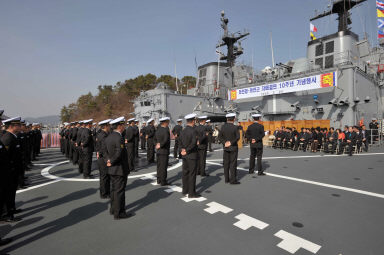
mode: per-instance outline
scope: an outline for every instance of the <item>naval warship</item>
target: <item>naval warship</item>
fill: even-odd
[[[337,0],[332,3],[329,10],[310,19],[310,21],[333,15],[338,15],[338,32],[309,41],[307,45],[307,56],[267,67],[260,71],[253,70],[252,66],[241,64],[236,64],[236,60],[244,51],[240,43],[248,36],[249,32],[230,33],[228,29],[229,21],[224,12],[221,13],[221,26],[223,30],[221,41],[216,48],[227,47],[227,55],[221,54],[220,61],[207,63],[198,67],[196,86],[188,90],[186,95],[170,90],[166,84],[162,83],[158,84],[155,89],[142,92],[134,101],[135,117],[141,121],[145,121],[150,118],[158,119],[165,116],[170,117],[173,122],[189,112],[208,115],[212,122],[226,121],[224,117],[227,112],[237,112],[239,122],[246,122],[250,120],[253,113],[262,113],[264,121],[272,122],[293,120],[310,121],[322,121],[326,126],[341,127],[345,125],[354,125],[360,121],[367,122],[374,118],[382,120],[383,114],[384,82],[383,61],[384,45],[382,41],[379,47],[371,47],[367,38],[360,40],[358,35],[353,32],[350,27],[352,23],[350,12],[352,8],[358,8],[365,0],[348,1],[344,0]]]

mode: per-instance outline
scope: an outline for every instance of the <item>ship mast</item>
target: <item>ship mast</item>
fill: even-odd
[[[348,25],[352,25],[352,21],[350,17],[350,13],[349,11],[355,6],[363,2],[368,1],[366,0],[337,0],[332,3],[332,5],[331,10],[327,11],[312,18],[309,20],[311,21],[327,16],[334,14],[338,14],[338,32],[345,32],[349,31],[349,29]]]

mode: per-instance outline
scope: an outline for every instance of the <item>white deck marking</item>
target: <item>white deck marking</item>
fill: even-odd
[[[376,193],[357,189],[351,188],[335,185],[324,183],[313,181],[298,178],[281,175],[270,173],[264,173],[268,176],[280,178],[299,182],[315,185],[329,188],[347,191],[364,195],[381,198],[384,198],[384,194]],[[222,166],[220,165],[222,164],[210,162],[207,160],[206,164],[218,165]],[[242,167],[237,167],[238,170],[249,171],[249,169],[241,168]]]
[[[51,184],[62,181],[58,179],[56,180],[50,181],[45,183],[33,186],[30,187],[22,190],[19,190],[16,192],[17,194],[32,190],[38,188]]]
[[[148,176],[144,176],[139,179],[143,180],[156,180],[157,178],[155,176],[151,175],[146,175]]]
[[[347,154],[339,155],[334,155],[330,154],[332,155],[312,155],[294,156],[284,156],[268,157],[264,157],[262,158],[266,160],[269,159],[290,159],[309,158],[316,158],[335,157],[348,157],[348,155]],[[354,156],[369,156],[380,155],[384,155],[384,153],[365,153],[363,154],[354,154]],[[211,159],[208,161],[223,161],[222,157],[221,159]],[[240,158],[237,160],[249,160],[249,158]]]
[[[208,208],[207,208],[203,210],[209,213],[212,214],[219,212],[223,212],[222,213],[226,214],[234,210],[230,208],[216,202],[212,202],[207,204]]]
[[[318,252],[321,247],[321,246],[294,235],[282,230],[274,234],[277,237],[281,238],[282,240],[277,246],[286,251],[292,254],[296,253],[300,248],[304,249],[314,254]]]
[[[182,197],[181,200],[182,200],[188,203],[188,202],[193,201],[201,202],[207,200],[207,198],[203,197],[194,198]]]
[[[86,182],[98,182],[99,180],[99,178],[90,179],[76,178],[66,178],[53,175],[49,173],[49,172],[51,168],[48,169],[44,169],[41,171],[41,175],[49,179],[58,179],[64,181]],[[148,173],[130,176],[128,176],[128,179],[132,179],[136,178],[147,177],[151,175],[153,175],[157,173],[156,171]],[[168,168],[167,171],[171,171],[176,169],[180,167],[182,164],[182,162],[180,160],[179,162],[171,167]],[[62,161],[64,162],[59,162],[58,164],[66,163],[70,161]]]
[[[165,190],[165,192],[170,193],[174,192],[178,192],[180,193],[182,192],[182,188],[174,185],[171,185],[167,187],[169,188]]]
[[[246,230],[250,228],[251,227],[255,227],[261,230],[265,229],[265,228],[270,225],[266,223],[254,218],[242,213],[242,214],[237,215],[235,218],[240,220],[233,224],[234,225],[242,230]]]
[[[49,163],[37,163],[39,164],[35,163],[32,165],[37,166],[50,166],[53,164]]]
[[[151,182],[151,185],[156,186],[160,185],[157,183],[157,181],[153,182]]]

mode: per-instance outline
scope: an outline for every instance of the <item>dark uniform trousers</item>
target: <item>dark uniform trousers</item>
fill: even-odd
[[[70,145],[69,154],[69,158],[73,163],[73,152],[75,148],[74,149],[74,144],[72,140],[69,140],[69,147]]]
[[[84,161],[83,148],[82,150],[81,146],[78,146],[77,148],[79,157],[78,160],[78,165],[79,173],[83,173],[84,167]]]
[[[161,153],[157,153],[157,182],[160,184],[166,184],[167,182],[167,170],[169,159],[169,153],[165,154]]]
[[[197,153],[196,153],[191,154],[186,156],[188,157],[183,157],[182,172],[182,184],[183,188],[182,192],[184,195],[187,194],[191,196],[195,195],[196,194],[195,187],[196,182],[197,162]]]
[[[224,170],[225,182],[230,182],[232,183],[237,181],[237,164],[238,150],[230,151],[223,150],[223,160]]]
[[[73,143],[73,164],[78,164],[79,156],[78,148],[76,147],[75,142],[71,142]]]
[[[85,176],[89,176],[91,172],[92,168],[92,158],[93,152],[91,148],[86,147],[84,148],[83,149],[83,175]]]
[[[99,169],[100,181],[100,196],[102,197],[106,197],[110,195],[110,177],[107,172],[107,166],[105,161],[104,158],[100,157],[99,158],[97,161]]]
[[[255,168],[255,159],[257,156],[257,170],[260,174],[262,171],[262,159],[263,149],[262,147],[260,148],[251,147],[250,150],[250,154],[249,171],[251,173],[253,173]]]
[[[180,155],[181,157],[180,153],[179,144],[180,142],[179,137],[177,137],[175,138],[174,151],[174,158],[178,158]]]
[[[110,213],[114,215],[117,218],[120,214],[125,213],[125,189],[127,182],[127,176],[115,175],[110,175],[111,183],[111,206]]]
[[[144,150],[146,149],[146,141],[144,133],[140,138],[141,145],[141,149]]]
[[[211,133],[209,133],[208,138],[208,150],[211,151],[212,151],[212,147],[213,137]]]
[[[147,159],[149,163],[153,163],[154,162],[155,148],[154,139],[152,138],[148,138],[147,141]]]
[[[133,142],[128,142],[126,145],[127,153],[128,163],[128,167],[130,172],[134,171],[135,154],[135,143]]]
[[[206,170],[206,164],[207,150],[205,149],[200,149],[199,147],[198,152],[198,159],[197,174],[202,176],[206,175],[205,168]]]

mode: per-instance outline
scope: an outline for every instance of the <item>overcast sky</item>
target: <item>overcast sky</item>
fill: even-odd
[[[245,52],[240,60],[246,63],[251,63],[253,51],[255,69],[260,69],[272,63],[269,45],[269,32],[272,32],[276,62],[284,62],[290,59],[305,57],[307,44],[309,37],[309,18],[314,15],[315,8],[320,12],[327,8],[328,0],[230,0],[160,0],[112,0],[0,0],[0,108],[4,108],[8,116],[20,115],[26,117],[34,117],[59,114],[61,107],[75,101],[79,95],[90,92],[95,93],[98,85],[113,84],[145,73],[164,74],[174,74],[174,61],[176,61],[178,76],[196,75],[195,56],[199,65],[216,60],[215,46],[221,36],[220,11],[224,9],[230,21],[229,29],[234,32],[245,29],[249,30],[251,34],[243,43]],[[369,0],[352,13],[353,31],[362,36],[365,30],[369,35],[372,44],[376,44],[376,27],[375,0]],[[313,22],[318,28],[318,36],[337,31],[336,15]]]

